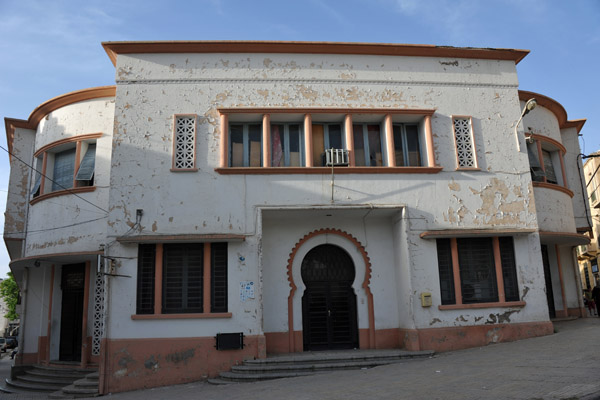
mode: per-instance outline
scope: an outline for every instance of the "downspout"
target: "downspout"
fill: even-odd
[[[18,358],[20,362],[18,363],[23,365],[23,356],[25,353],[25,336],[26,314],[27,299],[28,289],[28,283],[29,267],[24,267],[23,278],[23,286],[21,292],[22,293],[20,322],[19,335],[19,354]]]

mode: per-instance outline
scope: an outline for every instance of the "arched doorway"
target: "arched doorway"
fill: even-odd
[[[301,275],[306,288],[302,298],[303,332],[304,350],[319,350],[350,349],[358,347],[358,334],[356,304],[356,295],[352,287],[355,276],[355,269],[351,257],[340,247],[328,244],[322,244],[309,251],[303,259],[301,267]]]

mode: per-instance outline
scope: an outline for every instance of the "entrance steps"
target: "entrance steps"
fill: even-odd
[[[45,394],[50,398],[62,398],[93,397],[98,396],[98,373],[96,369],[90,368],[76,368],[65,366],[46,366],[36,365],[26,369],[20,374],[12,379],[7,377],[5,387],[0,388],[1,391],[7,393],[36,394]]]
[[[225,384],[256,381],[312,375],[318,373],[340,370],[363,369],[416,359],[428,358],[434,355],[433,351],[378,350],[344,350],[342,351],[330,351],[295,353],[271,356],[265,359],[246,360],[241,365],[233,366],[230,372],[222,372],[217,379],[209,379],[208,382],[214,384]]]

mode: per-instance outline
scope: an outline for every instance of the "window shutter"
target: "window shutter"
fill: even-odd
[[[154,312],[155,259],[155,244],[140,244],[138,248],[138,261],[137,284],[137,303],[136,314],[153,314]]]
[[[95,164],[96,144],[90,144],[80,164],[80,166],[76,176],[76,181],[90,181],[94,174]]]
[[[199,313],[203,312],[203,244],[172,244],[164,245],[163,256],[163,299],[162,312],[166,314],[169,313]]]
[[[455,291],[453,273],[450,239],[437,239],[437,245],[438,263],[440,282],[441,299],[442,305],[452,304],[456,304]]]
[[[72,149],[58,153],[54,155],[53,183],[52,190],[53,191],[68,189],[73,187],[74,166],[76,150]]]
[[[519,301],[519,291],[517,278],[515,256],[514,252],[513,237],[500,237],[499,242],[501,257],[503,279],[504,283],[505,299],[507,301]]]
[[[498,300],[495,265],[492,240],[491,238],[466,238],[464,239],[457,239],[462,295],[462,300],[463,304],[490,302],[497,302]]]
[[[36,176],[34,185],[30,193],[34,197],[40,188],[41,182],[41,173],[36,171]]]
[[[227,243],[211,243],[211,312],[227,312],[227,258]]]

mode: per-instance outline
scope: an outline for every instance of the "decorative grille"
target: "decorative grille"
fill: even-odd
[[[92,338],[92,355],[100,355],[101,341],[104,334],[104,321],[105,307],[104,302],[105,298],[104,277],[103,273],[98,273],[95,280],[94,299],[93,337]]]
[[[459,168],[472,167],[476,167],[475,153],[473,141],[471,133],[471,126],[469,118],[455,118],[453,119],[456,142],[458,162]]]
[[[177,116],[175,119],[175,137],[174,166],[175,169],[189,169],[194,168],[195,140],[196,119],[195,116]]]

